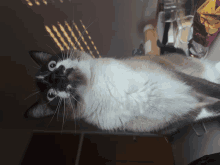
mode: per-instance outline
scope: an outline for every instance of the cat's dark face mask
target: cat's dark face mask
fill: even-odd
[[[64,103],[67,109],[72,109],[69,111],[65,111],[67,117],[71,110],[76,108],[77,104],[77,100],[79,100],[79,96],[77,95],[75,90],[74,90],[80,81],[69,81],[75,79],[79,79],[77,72],[72,68],[67,68],[63,65],[57,65],[60,60],[67,58],[60,54],[54,56],[50,54],[42,52],[36,51],[30,51],[29,53],[34,61],[41,67],[35,76],[36,78],[36,85],[41,94],[40,99],[27,110],[25,114],[25,118],[37,118],[48,117],[53,115],[57,113],[59,116],[63,116]]]

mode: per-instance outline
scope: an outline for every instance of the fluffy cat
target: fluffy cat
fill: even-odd
[[[154,55],[135,57],[125,59],[103,58],[92,58],[89,54],[76,50],[65,54],[52,55],[47,53],[36,51],[31,51],[30,54],[33,59],[41,68],[36,75],[36,84],[40,91],[41,97],[38,101],[27,110],[26,117],[31,117],[38,118],[55,115],[57,113],[66,117],[71,120],[82,118],[86,120],[87,122],[97,126],[103,130],[128,130],[136,132],[144,132],[159,131],[174,126],[177,128],[195,122],[206,120],[220,115],[220,88],[218,84],[220,81],[220,63],[213,63],[207,60],[185,57],[175,53],[163,56],[154,56]]]

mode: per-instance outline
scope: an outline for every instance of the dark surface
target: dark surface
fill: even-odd
[[[206,155],[190,163],[189,165],[219,165],[220,163],[220,153],[215,153],[217,154]]]
[[[34,134],[28,147],[25,153],[24,152],[24,157],[22,161],[21,160],[21,165],[37,165],[42,164],[40,165],[57,164],[64,164],[66,165],[75,163],[75,159],[77,154],[79,139],[80,139],[80,135],[55,134],[53,133],[48,134],[36,133],[38,134]]]
[[[137,163],[142,164],[148,163],[155,164],[161,164],[163,161],[169,164],[174,161],[171,152],[171,146],[162,138],[155,138],[135,136],[128,136],[124,135],[120,136],[116,135],[108,135],[88,134],[84,134],[79,163],[83,165],[86,164],[114,165],[117,163]],[[26,150],[23,154],[22,160],[20,161],[21,165],[38,164],[46,165],[49,164],[60,164],[64,165],[75,164],[79,143],[81,136],[80,134],[50,133],[34,133],[28,146]]]

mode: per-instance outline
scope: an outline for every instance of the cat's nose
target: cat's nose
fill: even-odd
[[[57,76],[65,76],[64,71],[65,71],[65,67],[62,65],[61,65],[55,70],[54,74]]]
[[[55,76],[60,77],[68,77],[70,73],[74,70],[73,68],[69,68],[67,69],[62,65],[60,65],[55,71]]]

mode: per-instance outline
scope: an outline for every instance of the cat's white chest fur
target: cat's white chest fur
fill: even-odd
[[[184,114],[191,110],[197,102],[196,99],[188,95],[190,88],[184,84],[157,72],[150,73],[143,69],[142,71],[134,69],[116,60],[110,59],[99,59],[93,63],[93,69],[90,71],[95,73],[93,82],[91,87],[87,90],[83,96],[85,104],[85,117],[88,122],[98,125],[103,129],[107,129],[109,130],[124,127],[126,127],[126,123],[138,116],[143,116],[152,120],[158,124],[165,121],[169,121],[178,113]],[[175,107],[179,106],[183,107],[179,110]],[[150,130],[153,128],[149,127],[147,128]]]

